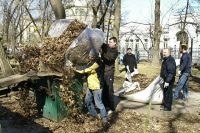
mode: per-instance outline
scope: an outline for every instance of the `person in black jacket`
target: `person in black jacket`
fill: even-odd
[[[111,37],[108,44],[103,44],[102,47],[102,52],[101,56],[103,63],[104,74],[103,83],[103,95],[102,97],[104,105],[108,108],[109,112],[108,111],[109,115],[112,111],[115,111],[114,96],[114,92],[113,88],[114,78],[115,65],[115,61],[118,55],[118,51],[116,46],[117,42],[117,41],[116,37]]]
[[[166,48],[164,49],[163,50],[163,59],[160,73],[160,77],[164,80],[163,81],[162,85],[164,97],[163,100],[164,111],[171,111],[172,102],[173,98],[173,91],[172,91],[175,80],[176,70],[176,64],[174,59],[171,55],[171,50],[167,48]]]
[[[137,68],[137,63],[136,58],[134,54],[132,54],[132,50],[133,49],[129,48],[128,47],[127,52],[124,56],[123,59],[123,64],[124,64],[126,68],[126,72],[129,71],[131,73],[133,73],[135,68],[136,70]]]

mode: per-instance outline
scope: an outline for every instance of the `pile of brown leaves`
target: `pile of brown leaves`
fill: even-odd
[[[49,70],[63,73],[65,71],[64,67],[65,61],[65,55],[66,51],[71,44],[74,40],[74,39],[78,37],[78,36],[86,27],[86,25],[76,20],[73,20],[65,30],[60,36],[56,38],[52,38],[48,37],[44,39],[43,43],[41,48],[40,48],[37,46],[31,47],[33,46],[27,46],[22,49],[23,56],[19,58],[18,58],[20,65],[20,71],[24,73],[29,71],[32,70],[38,71],[42,68],[39,68],[39,63],[42,63],[42,66],[45,67],[45,70]]]

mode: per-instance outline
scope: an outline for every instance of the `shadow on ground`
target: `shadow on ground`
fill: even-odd
[[[40,125],[34,122],[32,118],[26,118],[19,114],[20,113],[13,112],[6,108],[0,105],[0,119],[1,129],[0,129],[2,133],[53,133],[47,128],[43,127]]]
[[[189,83],[189,87],[192,91],[199,92],[200,92],[200,86],[199,88],[200,84],[200,78],[196,76],[193,76],[193,74],[190,78]]]

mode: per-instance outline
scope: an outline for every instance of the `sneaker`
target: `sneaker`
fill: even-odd
[[[184,97],[180,100],[187,101],[188,101],[188,98]]]
[[[169,108],[164,107],[164,110],[162,111],[171,111],[171,109]]]
[[[96,117],[94,116],[92,116],[88,114],[87,113],[87,117],[89,121],[95,121],[97,119],[97,115]]]
[[[176,101],[180,99],[179,97],[173,96],[173,100]]]
[[[102,126],[105,128],[109,128],[110,127],[110,123],[108,122],[102,122]]]
[[[164,110],[164,106],[162,105],[160,105],[160,110]]]

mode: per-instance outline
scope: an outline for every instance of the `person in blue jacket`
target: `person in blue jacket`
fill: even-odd
[[[180,99],[184,100],[188,99],[188,79],[191,73],[191,59],[190,55],[187,51],[187,46],[185,45],[181,45],[180,52],[181,54],[182,52],[182,55],[180,61],[180,67],[178,73],[180,75],[178,83],[175,89],[174,98],[176,100]],[[182,98],[181,95],[181,93],[182,94]],[[182,93],[181,92],[182,90]]]

